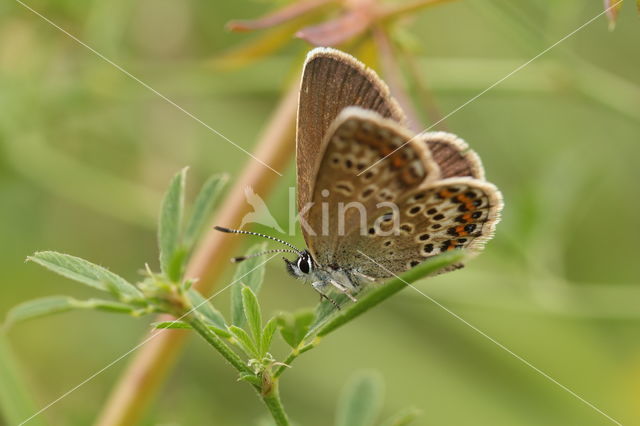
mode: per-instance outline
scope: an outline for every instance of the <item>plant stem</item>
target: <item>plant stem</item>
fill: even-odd
[[[96,423],[99,426],[124,425],[132,425],[137,423],[168,373],[184,343],[184,339],[188,334],[181,330],[164,330],[141,348],[113,391]],[[295,120],[299,85],[296,80],[282,98],[274,114],[271,118],[254,152],[256,157],[277,170],[282,170],[287,166],[294,151],[294,140]],[[205,296],[211,293],[213,286],[229,264],[228,260],[236,246],[241,242],[239,237],[212,231],[208,233],[193,255],[187,268],[187,278],[199,278],[195,286]],[[279,176],[255,160],[250,160],[226,198],[220,203],[221,207],[215,219],[216,224],[229,227],[238,227],[243,216],[250,211],[251,207],[244,199],[244,187],[251,187],[260,197],[265,198],[274,186]],[[172,316],[162,316],[158,321],[173,320]]]
[[[274,373],[274,377],[277,378],[288,368],[295,359],[303,353],[308,351],[312,349],[316,346],[320,339],[316,337],[312,342],[292,351],[288,356],[283,363],[285,365],[280,365]]]
[[[278,385],[278,379],[273,379],[272,387],[268,394],[262,396],[263,401],[269,410],[274,420],[278,426],[289,426],[290,422],[282,404],[279,394]]]
[[[351,321],[395,294],[412,283],[426,276],[431,275],[444,268],[461,262],[466,254],[462,251],[455,250],[433,257],[414,268],[390,280],[365,294],[356,302],[330,316],[326,321],[311,329],[298,349],[294,349],[285,360],[284,364],[289,364],[302,353],[311,349],[317,345],[317,339],[325,336]],[[287,367],[281,366],[274,372],[274,377],[279,377]]]
[[[412,53],[406,51],[406,49],[401,49],[400,51],[407,66],[408,71],[415,85],[419,101],[430,123],[439,123],[436,129],[446,131],[447,127],[444,121],[444,116],[437,105],[433,94],[425,78],[425,73],[419,66],[416,59]]]
[[[361,297],[359,301],[338,312],[334,315],[326,322],[318,327],[316,331],[312,330],[311,334],[323,337],[349,322],[398,292],[410,284],[428,275],[430,275],[446,267],[459,262],[464,258],[464,252],[460,251],[452,251],[432,258],[418,266],[388,281],[384,284]]]
[[[197,312],[194,312],[186,317],[184,320],[192,326],[192,328],[212,346],[237,370],[242,373],[246,373],[253,374],[253,372],[239,356],[225,344],[225,342],[219,337],[202,321]]]
[[[404,111],[407,117],[407,123],[410,128],[416,131],[420,131],[423,127],[409,95],[406,90],[403,84],[403,77],[393,50],[392,44],[383,28],[377,26],[372,29],[373,38],[379,53],[381,67],[387,83],[392,94],[398,102]]]
[[[37,412],[40,406],[34,402],[30,393],[21,367],[6,339],[6,335],[0,331],[0,376],[3,380],[0,380],[0,422],[5,421],[9,424],[22,424],[28,421],[30,425],[37,426],[45,425],[44,419],[33,415]]]
[[[417,11],[426,7],[434,6],[443,3],[449,2],[454,0],[415,0],[417,1],[405,3],[399,1],[397,6],[390,6],[380,14],[382,20],[387,20],[391,19],[396,18],[401,15],[407,15]]]
[[[185,318],[185,322],[189,323],[193,329],[221,354],[239,373],[255,374],[240,357],[223,342],[202,320],[196,311]],[[274,420],[278,426],[288,426],[290,423],[279,396],[278,381],[275,377],[270,379],[270,385],[266,394],[258,385],[252,385],[259,394],[270,412]]]

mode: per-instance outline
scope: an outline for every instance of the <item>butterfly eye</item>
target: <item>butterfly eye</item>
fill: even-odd
[[[297,265],[301,272],[308,274],[310,271],[310,266],[307,258],[301,257],[298,260],[298,265]]]

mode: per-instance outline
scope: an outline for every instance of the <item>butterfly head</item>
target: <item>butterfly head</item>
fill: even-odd
[[[293,262],[285,258],[283,258],[285,262],[288,272],[293,276],[297,278],[303,278],[307,277],[314,272],[315,268],[315,263],[310,253],[305,249]]]

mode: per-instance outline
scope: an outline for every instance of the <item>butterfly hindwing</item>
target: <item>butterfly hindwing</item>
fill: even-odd
[[[453,249],[467,249],[471,256],[481,251],[484,245],[493,235],[503,205],[501,194],[493,184],[476,179],[466,177],[441,180],[432,184],[423,186],[407,193],[397,203],[397,210],[389,211],[378,218],[371,218],[369,225],[376,231],[366,236],[350,235],[345,242],[383,265],[383,269],[364,258],[359,264],[362,272],[370,276],[379,278],[390,276],[389,271],[397,275],[415,266],[430,257]]]
[[[433,158],[440,167],[442,179],[453,177],[469,177],[484,180],[484,170],[479,156],[472,150],[468,146],[462,139],[453,134],[445,132],[428,132],[419,136],[427,145],[431,153]]]
[[[424,142],[412,137],[412,133],[396,122],[382,117],[374,112],[355,107],[345,109],[331,126],[323,143],[323,156],[316,169],[310,209],[301,211],[311,230],[303,230],[308,247],[319,264],[329,265],[333,264],[342,265],[349,263],[354,252],[350,245],[353,241],[353,236],[369,230],[367,220],[386,211],[385,207],[398,202],[407,193],[425,184],[437,181],[440,175],[439,170]]]

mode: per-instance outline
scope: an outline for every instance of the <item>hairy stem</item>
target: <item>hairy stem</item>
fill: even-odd
[[[262,396],[263,401],[269,410],[275,422],[279,426],[289,426],[290,422],[288,417],[285,411],[279,395],[278,384],[278,380],[274,378],[270,391],[266,394]]]
[[[198,313],[194,312],[186,317],[185,322],[189,323],[194,330],[202,337],[230,363],[239,373],[254,374],[245,362],[219,337],[203,322]],[[279,426],[288,426],[290,423],[279,396],[278,383],[277,378],[270,378],[268,388],[252,385],[261,397],[267,407],[275,422]]]
[[[308,351],[316,347],[320,340],[317,336],[312,342],[307,344],[303,344],[299,347],[290,352],[290,353],[283,363],[283,365],[281,365],[275,370],[274,377],[278,377],[284,372],[286,368],[290,367],[291,363],[298,357],[303,353]]]
[[[202,337],[224,357],[238,372],[252,374],[253,372],[239,356],[231,349],[227,345],[223,340],[219,337],[202,321],[197,312],[195,312],[185,317],[185,322],[189,323],[196,332]]]

